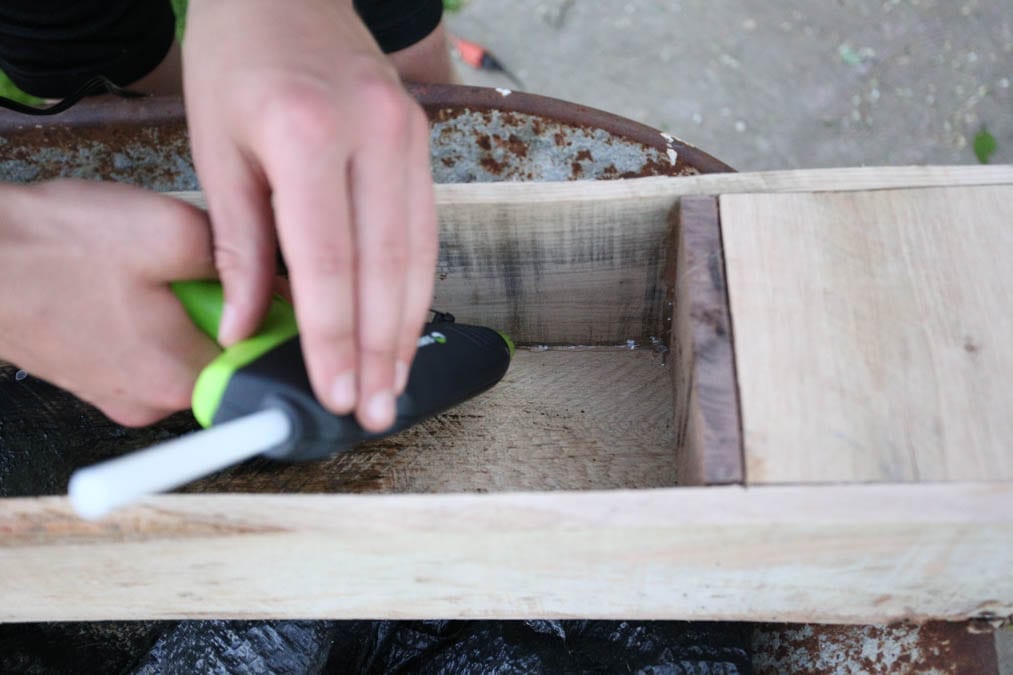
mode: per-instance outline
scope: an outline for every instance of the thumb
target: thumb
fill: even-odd
[[[201,178],[204,185],[213,234],[214,260],[224,291],[224,304],[217,341],[227,346],[252,335],[258,328],[267,310],[275,284],[275,256],[276,242],[269,189],[263,177],[233,147],[221,148],[206,161]]]

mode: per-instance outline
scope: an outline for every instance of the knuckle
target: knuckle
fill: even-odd
[[[315,246],[307,249],[296,263],[310,276],[329,278],[351,276],[355,263],[353,253],[349,247],[327,242],[317,242]]]
[[[342,354],[347,355],[356,351],[355,331],[350,321],[334,320],[328,320],[314,312],[304,321],[300,322],[307,350],[311,353],[324,350],[333,354]]]
[[[368,114],[365,118],[372,128],[380,130],[388,134],[403,135],[409,132],[412,121],[413,105],[401,87],[397,82],[385,77],[371,77],[363,80],[359,87],[359,98]]]
[[[139,229],[129,245],[137,246],[140,241],[144,242],[146,259],[156,255],[159,260],[188,261],[211,260],[211,234],[208,222],[201,211],[186,203],[169,197],[164,197],[153,203],[154,207],[149,210],[151,217],[147,228]]]
[[[226,238],[222,237],[215,240],[214,245],[214,262],[216,268],[223,278],[233,276],[245,269],[246,265],[245,263],[246,257],[245,252],[230,238]]]
[[[407,247],[400,241],[394,238],[386,238],[378,243],[375,249],[364,253],[363,257],[368,269],[372,270],[372,274],[385,277],[404,275],[407,267],[411,260]]]
[[[333,141],[339,132],[341,122],[338,108],[332,96],[322,87],[312,83],[300,82],[288,82],[280,86],[270,97],[264,105],[264,130],[270,140],[277,142],[280,138],[283,142],[302,144],[315,148]]]
[[[361,348],[359,356],[365,380],[369,381],[373,375],[388,376],[393,375],[395,357],[398,351],[396,344],[392,343],[388,345],[380,344],[372,344]]]
[[[194,209],[188,207],[179,213],[180,217],[177,221],[179,225],[172,243],[172,251],[177,259],[194,261],[203,260],[211,261],[212,257],[211,235],[210,228],[206,220],[199,213],[195,213]]]
[[[311,371],[321,373],[329,367],[337,374],[354,368],[358,357],[358,352],[354,332],[351,327],[329,322],[318,321],[309,323],[302,328],[301,336],[307,364]]]
[[[363,261],[363,267],[367,272],[380,268],[386,269],[406,266],[411,260],[412,256],[408,245],[409,234],[406,230],[406,225],[391,223],[377,228],[375,232],[370,233],[368,241],[364,243],[360,254]]]

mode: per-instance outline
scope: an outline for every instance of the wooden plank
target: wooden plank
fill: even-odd
[[[648,200],[659,197],[669,198],[690,195],[717,195],[739,193],[778,193],[871,190],[908,188],[1006,184],[1013,183],[1013,165],[955,166],[862,167],[713,174],[675,177],[651,177],[614,181],[579,181],[548,183],[486,183],[437,185],[438,204],[488,204],[521,202],[525,203],[585,201],[589,198],[613,200],[619,199]]]
[[[509,333],[517,343],[548,345],[621,345],[630,340],[643,344],[664,336],[666,290],[663,276],[668,254],[668,211],[675,198],[663,193],[641,200],[635,191],[600,199],[580,197],[545,202],[539,195],[539,184],[528,184],[533,200],[505,198],[498,201],[453,201],[462,194],[439,185],[440,247],[433,307],[453,313],[459,321],[492,326]],[[199,193],[175,193],[183,199],[203,206]]]
[[[337,495],[175,495],[156,497],[99,523],[84,523],[73,515],[63,497],[4,500],[0,514],[0,620],[12,621],[227,617],[232,618],[537,618],[710,619],[854,623],[1013,615],[1013,484],[946,484],[672,488],[655,490],[464,495],[341,496]]]
[[[722,252],[717,197],[684,197],[673,213],[678,220],[676,253],[670,285],[673,289],[674,309],[671,350],[676,365],[672,371],[679,454],[678,471],[681,485],[697,485],[741,483],[744,475],[736,379],[732,349],[732,335],[724,277],[724,260]]]
[[[1013,312],[1013,186],[998,186],[825,194],[722,196],[721,212],[739,378],[748,482],[754,484],[835,481],[1013,480]]]
[[[744,193],[827,192],[934,187],[1013,184],[1013,165],[953,165],[949,166],[915,166],[855,167],[712,174],[674,177],[648,177],[633,179],[593,181],[456,183],[435,185],[437,207],[460,204],[543,203],[566,203],[593,200],[628,200],[689,195],[715,195]],[[203,195],[198,192],[169,192],[174,196],[204,208]]]
[[[670,237],[668,213],[680,196],[772,191],[844,190],[937,185],[1013,183],[1013,166],[959,166],[955,167],[899,167],[770,172],[624,180],[547,183],[489,183],[436,185],[442,232],[435,303],[465,321],[496,326],[523,343],[601,345],[623,344],[630,338],[640,343],[668,337],[667,291],[663,278]],[[204,204],[199,193],[173,193],[193,203]]]
[[[669,486],[676,484],[675,438],[670,368],[652,350],[584,349],[518,350],[508,373],[498,385],[481,396],[395,436],[370,443],[318,463],[281,464],[262,459],[244,463],[186,487],[187,492],[433,492],[637,488]],[[65,493],[69,473],[75,468],[160,441],[195,428],[186,414],[143,429],[124,430],[76,399],[31,377],[17,381],[14,368],[0,364],[0,495],[23,496]]]

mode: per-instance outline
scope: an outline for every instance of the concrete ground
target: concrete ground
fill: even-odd
[[[512,87],[605,109],[674,134],[741,170],[877,165],[978,163],[972,148],[974,137],[984,124],[999,144],[992,163],[1013,163],[1013,0],[782,0],[765,3],[747,0],[625,0],[616,3],[585,0],[470,0],[460,12],[447,16],[451,32],[484,45],[523,81],[519,88],[500,76],[460,69],[466,83]],[[1002,673],[1013,675],[1013,630],[996,634]]]
[[[752,0],[631,0],[610,2],[583,0],[471,0],[448,20],[453,33],[484,44],[522,80],[525,90],[598,107],[665,130],[705,150],[741,170],[870,165],[977,163],[971,143],[984,123],[999,143],[992,163],[1013,163],[1013,0],[781,0],[769,3]],[[467,82],[506,85],[505,79],[462,71]]]

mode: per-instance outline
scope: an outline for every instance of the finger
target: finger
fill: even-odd
[[[104,415],[117,424],[127,427],[142,427],[152,424],[169,415],[172,411],[155,408],[122,401],[99,402],[95,405]]]
[[[203,369],[221,353],[221,348],[192,322],[176,295],[165,285],[153,287],[144,294],[143,303],[149,310],[148,320],[138,326],[138,344],[144,345],[144,353],[137,355],[136,361],[140,364],[140,373],[130,373],[130,377],[142,377],[144,381],[158,384],[147,389],[147,396],[142,400],[133,401],[155,409],[172,412],[189,408],[197,378]]]
[[[358,152],[353,162],[352,177],[352,194],[358,259],[357,272],[358,289],[357,312],[360,370],[359,381],[360,400],[356,415],[364,428],[376,431],[386,429],[395,421],[396,358],[405,328],[403,324],[406,270],[410,260],[409,247],[408,168],[404,162],[404,144],[401,139],[407,140],[407,123],[400,120],[397,112],[384,122],[384,136],[374,135],[376,141]]]
[[[272,186],[277,230],[289,271],[289,277],[309,378],[318,399],[335,413],[346,414],[354,410],[357,400],[356,345],[354,323],[354,245],[350,222],[347,153],[326,130],[295,121],[286,132],[276,136],[278,142],[272,143],[269,134],[264,143],[265,169]]]
[[[224,304],[219,327],[218,342],[228,346],[255,333],[265,314],[271,298],[275,273],[275,236],[269,189],[263,174],[235,148],[215,144],[199,166],[213,229],[214,261],[224,289]]]
[[[411,205],[409,216],[409,255],[406,274],[403,327],[400,333],[400,341],[397,353],[395,389],[398,394],[404,391],[422,328],[428,317],[432,301],[438,246],[438,228],[433,185],[430,167],[429,136],[428,120],[420,113],[415,120],[409,149],[407,203]]]
[[[161,238],[147,238],[147,253],[137,256],[138,264],[142,266],[144,277],[159,284],[190,279],[211,279],[217,276],[214,264],[211,227],[207,214],[203,210],[172,198],[157,196],[162,202],[159,209],[148,208],[152,212],[157,213],[157,217],[153,217],[146,222],[150,229],[165,236]]]

